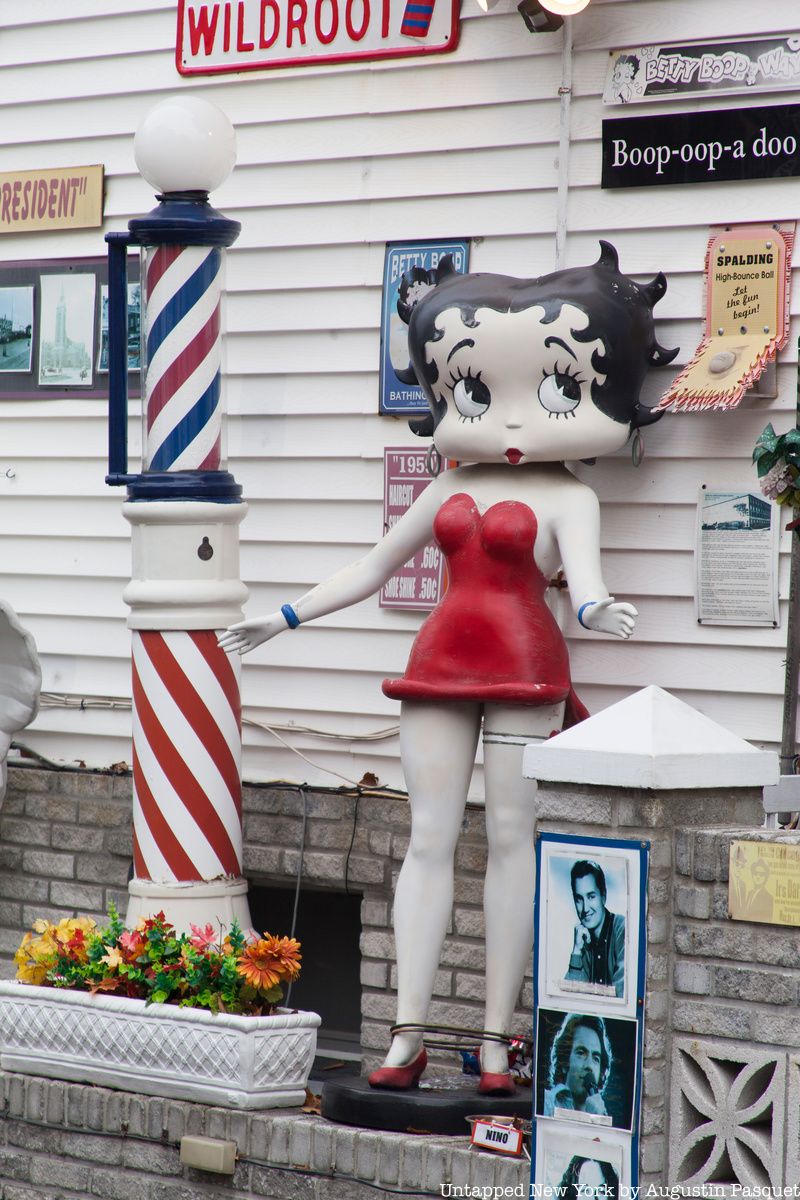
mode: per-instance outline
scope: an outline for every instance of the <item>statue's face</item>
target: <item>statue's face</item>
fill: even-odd
[[[557,319],[544,323],[545,309],[537,305],[515,312],[500,312],[487,308],[477,308],[474,327],[465,325],[459,307],[445,309],[435,320],[442,339],[425,344],[426,359],[435,363],[439,374],[432,391],[447,409],[435,431],[434,442],[440,454],[468,463],[521,463],[584,459],[613,452],[627,441],[630,426],[607,417],[593,403],[590,392],[592,383],[603,384],[605,376],[592,365],[593,355],[604,355],[605,347],[599,338],[584,343],[573,336],[589,325],[585,311],[565,303]]]

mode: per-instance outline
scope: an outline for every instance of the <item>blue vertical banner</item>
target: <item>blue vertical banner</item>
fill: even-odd
[[[405,275],[410,280],[413,300],[419,300],[436,282],[436,269],[448,254],[457,273],[464,273],[468,270],[469,240],[458,239],[447,241],[396,242],[386,244],[382,300],[379,412],[390,414],[410,414],[427,412],[428,406],[421,388],[416,384],[408,353],[407,327],[398,310],[400,284]]]
[[[637,1186],[646,982],[648,842],[590,838],[544,832],[537,834],[534,965],[534,1069],[531,1185],[554,1190],[536,1193],[569,1196],[631,1196]]]

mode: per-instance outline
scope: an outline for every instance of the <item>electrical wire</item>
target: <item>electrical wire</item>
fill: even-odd
[[[410,1191],[383,1185],[339,1171],[316,1171],[295,1167],[288,1164],[280,1164],[248,1156],[237,1156],[237,1161],[271,1170],[303,1176],[337,1181],[358,1183],[365,1187],[390,1195],[423,1198],[441,1193]],[[129,1132],[125,1130],[115,1131],[100,1129],[90,1129],[68,1125],[62,1127],[68,1132],[88,1137],[122,1138],[169,1147],[179,1151],[180,1146],[179,1142],[169,1140],[164,1130],[160,1139]],[[24,1116],[13,1118],[23,1124],[46,1129],[54,1129],[55,1125],[39,1119]],[[4,1119],[9,1119],[6,1103],[2,1109],[1,1114]]]
[[[296,930],[298,912],[304,861],[308,813],[308,803],[307,788],[303,786],[297,789],[303,799],[303,814],[299,855],[299,860],[296,880],[293,909],[291,921],[290,938],[294,939]],[[285,1002],[286,1008],[290,1007],[291,995],[294,980],[290,980],[287,989]]]
[[[386,740],[399,735],[399,724],[368,733],[352,734],[320,729],[313,727],[296,723],[286,724],[278,724],[272,723],[268,726],[260,726],[260,723],[251,718],[245,718],[244,723],[251,724],[270,729],[277,729],[283,732],[303,732],[313,736],[328,740],[354,742],[368,742]]]
[[[263,1161],[249,1157],[242,1157],[239,1161],[277,1171],[290,1173],[313,1178],[327,1179],[333,1181],[338,1181],[358,1183],[362,1186],[389,1195],[423,1198],[442,1195],[441,1189],[434,1192],[411,1191],[379,1184],[375,1182],[337,1171],[327,1172],[317,1172]]]
[[[372,742],[390,739],[399,735],[399,725],[397,724],[374,731],[362,733],[347,733],[324,729],[294,722],[283,724],[274,722],[266,724],[245,716],[243,723],[270,731],[276,730],[288,733],[297,732],[327,740],[353,742]],[[40,696],[40,708],[61,708],[87,710],[97,709],[110,710],[132,710],[131,698],[107,696],[82,696],[64,693],[42,692]]]
[[[288,750],[296,755],[315,770],[331,775],[357,790],[361,787],[358,782],[335,770],[317,763],[284,738],[283,733],[300,732],[327,740],[353,743],[385,740],[397,736],[400,726],[392,726],[365,734],[348,734],[296,724],[284,725],[268,724],[243,715],[242,723],[269,733]],[[131,710],[133,701],[124,697],[81,697],[64,693],[42,692],[39,705],[43,708],[62,708],[86,710],[94,709],[115,710]],[[31,750],[27,750],[28,755],[55,769],[57,765],[46,760]]]
[[[344,881],[345,885],[345,894],[350,895],[349,878],[349,872],[350,860],[356,834],[360,796],[363,794],[359,791],[355,796],[353,820],[350,842],[348,848],[345,865]]]
[[[245,723],[256,726],[271,734],[285,747],[315,769],[331,775],[342,780],[352,787],[358,788],[358,783],[339,772],[316,763],[291,744],[273,727],[248,719]]]

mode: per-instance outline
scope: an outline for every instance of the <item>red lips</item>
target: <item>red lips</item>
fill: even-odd
[[[505,456],[511,465],[517,465],[523,457],[523,453],[518,449],[514,448],[510,448],[505,452]]]

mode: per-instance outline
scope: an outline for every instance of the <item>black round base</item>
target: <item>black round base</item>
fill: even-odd
[[[435,1079],[406,1091],[395,1091],[371,1088],[366,1079],[326,1081],[322,1089],[321,1116],[338,1123],[391,1131],[469,1136],[471,1132],[467,1117],[493,1115],[509,1117],[514,1116],[530,1121],[532,1108],[531,1089],[519,1088],[513,1097],[482,1096],[477,1091],[478,1078]]]

